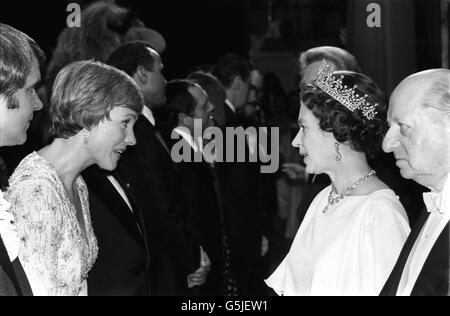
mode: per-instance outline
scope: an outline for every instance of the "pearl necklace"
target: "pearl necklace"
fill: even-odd
[[[332,189],[328,197],[328,202],[327,206],[323,209],[322,213],[326,213],[329,207],[334,205],[338,203],[346,197],[359,185],[367,179],[373,175],[377,173],[373,170],[372,169],[369,173],[361,177],[357,180],[348,188],[346,190],[344,193],[338,194]]]

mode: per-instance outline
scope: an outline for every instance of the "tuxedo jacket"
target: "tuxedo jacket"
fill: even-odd
[[[237,154],[235,145],[235,162],[225,162],[216,164],[221,187],[223,206],[225,228],[230,250],[232,269],[238,284],[238,289],[241,295],[248,295],[255,266],[261,257],[261,245],[263,226],[262,209],[260,203],[261,199],[261,180],[259,166],[257,163],[249,163],[248,161],[243,163],[237,162],[236,157]],[[238,115],[232,112],[229,107],[225,104],[226,124],[227,127],[238,127],[243,125]],[[246,145],[246,158],[248,154],[248,148]],[[226,137],[224,137],[224,144],[227,143]],[[226,149],[223,157],[226,158]]]
[[[150,263],[150,279],[152,295],[187,295],[187,276],[197,270],[200,265],[200,246],[188,224],[188,212],[186,199],[180,181],[180,176],[162,139],[156,129],[145,117],[141,116],[136,123],[134,128],[137,144],[126,151],[119,162],[119,174],[124,174],[129,180],[141,209],[149,239]]]
[[[149,267],[148,240],[145,227],[140,208],[137,203],[127,181],[117,176],[117,174],[112,174],[123,189],[132,207],[132,211],[107,177],[107,173],[96,166],[92,166],[84,171],[82,175],[87,185],[89,192],[89,201],[92,223],[99,246],[99,254],[95,264],[89,274],[88,283],[88,294],[94,296],[150,296],[150,288],[148,271]]]
[[[223,241],[224,228],[219,184],[214,168],[205,161],[199,162],[194,162],[194,151],[182,138],[179,140],[185,143],[192,157],[191,162],[182,161],[176,164],[179,171],[181,183],[186,197],[189,208],[189,224],[200,243],[212,262],[211,266],[211,270],[204,285],[195,288],[189,291],[190,295],[223,296],[223,262],[224,254]],[[178,141],[171,141],[172,146]]]
[[[411,296],[447,296],[449,293],[449,241],[449,224],[447,224],[435,243],[428,256],[424,264],[411,293]],[[380,295],[383,296],[395,296],[397,292],[403,271],[413,247],[418,237],[430,214],[425,209],[422,213],[412,230],[401,252],[397,262]]]
[[[0,236],[0,296],[33,296],[32,291],[20,261],[17,259],[11,262],[2,239]],[[3,186],[7,186],[7,169],[1,156],[0,158],[0,190]]]
[[[6,249],[1,238],[0,239],[0,296],[33,296],[33,294],[27,278],[19,259],[17,259],[12,262],[10,260]]]

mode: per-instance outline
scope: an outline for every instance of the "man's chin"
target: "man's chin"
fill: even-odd
[[[403,178],[408,179],[413,179],[413,174],[410,169],[406,168],[400,168],[400,173]]]
[[[25,144],[27,140],[27,135],[25,134],[24,136],[18,139],[10,145],[13,146],[19,146]]]

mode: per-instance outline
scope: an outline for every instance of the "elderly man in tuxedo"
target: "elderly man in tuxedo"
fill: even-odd
[[[401,296],[416,295],[447,295],[449,287],[449,230],[450,206],[450,70],[444,69],[436,69],[421,72],[410,76],[401,82],[394,91],[390,99],[388,117],[389,129],[383,143],[383,149],[387,152],[393,152],[402,176],[415,181],[431,190],[423,196],[426,207],[413,229],[387,282],[380,295],[397,295]]]
[[[35,42],[25,34],[7,25],[0,23],[0,147],[19,145],[23,144],[27,138],[26,132],[33,117],[33,113],[43,107],[35,91],[35,87],[40,80],[40,64],[44,62],[45,57],[43,52]],[[5,166],[0,156],[0,296],[31,296],[32,292],[18,257],[20,246],[20,242],[17,230],[13,224],[15,218],[8,212],[9,204],[4,198],[2,191],[7,185]]]

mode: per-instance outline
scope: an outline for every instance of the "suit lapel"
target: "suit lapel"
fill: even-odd
[[[19,259],[18,258],[12,262],[12,265],[19,284],[23,296],[33,296],[33,293],[30,285],[25,272],[23,268]]]
[[[162,136],[159,130],[150,122],[144,117],[138,121],[142,121],[139,125],[135,124],[137,125],[136,130],[137,130],[144,135],[145,135],[144,138],[151,137],[157,138],[156,139],[158,144],[162,147],[165,154],[167,155],[166,158],[172,162],[172,166],[176,169],[176,165],[172,160],[171,155],[171,151],[168,145]]]
[[[126,203],[111,182],[107,178],[106,174],[102,171],[95,167],[98,170],[95,170],[96,175],[86,176],[86,182],[90,183],[89,188],[105,205],[110,212],[114,215],[134,239],[143,245],[144,243],[143,236],[138,226],[138,222]],[[126,193],[127,187],[118,181]]]
[[[424,295],[431,296],[447,296],[449,287],[449,225],[448,222],[433,246],[424,264],[411,293],[412,296]]]
[[[220,182],[219,182],[217,173],[214,166],[206,162],[203,163],[206,164],[206,167],[211,174],[212,179],[212,183],[213,182],[217,200],[219,204],[219,208],[221,215],[222,218],[223,214],[223,208],[221,194]]]
[[[141,209],[140,205],[139,205],[132,189],[130,189],[130,184],[125,178],[123,172],[120,172],[120,166],[114,172],[115,177],[123,188],[126,193],[129,200],[133,208],[133,215],[135,219],[136,223],[139,227],[141,235],[143,238],[144,249],[145,249],[147,260],[147,268],[150,264],[149,260],[150,256],[150,252],[148,242],[148,237],[145,223]]]
[[[421,215],[410,234],[402,250],[395,266],[380,295],[385,296],[396,296],[398,288],[403,272],[411,251],[418,237],[430,214],[430,213],[425,210],[423,210]]]
[[[130,189],[130,185],[129,181],[125,180],[124,175],[124,174],[120,172],[119,173],[117,169],[116,170],[113,174],[115,178],[119,183],[124,190],[131,205],[133,209],[133,210],[132,214],[139,228],[141,234],[145,239],[145,227],[139,205],[137,203],[132,190]]]
[[[9,258],[8,254],[1,238],[0,239],[0,264],[3,269],[10,279],[14,285],[16,289],[19,296],[23,296],[22,288],[21,287],[18,280],[12,264]]]

